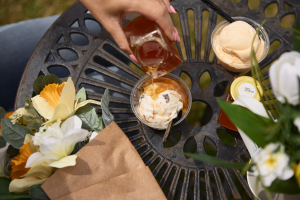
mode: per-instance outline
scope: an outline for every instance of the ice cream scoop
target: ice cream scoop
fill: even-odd
[[[156,127],[167,128],[168,125],[171,120],[177,117],[178,112],[183,108],[183,104],[181,100],[181,95],[176,92],[177,91],[171,90],[167,90],[163,92],[159,94],[158,93],[157,99],[153,99],[151,96],[146,94],[147,93],[142,94],[139,101],[138,112],[141,118],[150,124]]]
[[[212,40],[214,51],[222,66],[227,69],[234,72],[241,72],[250,69],[250,56],[252,44],[253,39],[257,31],[249,24],[243,21],[236,21],[232,23],[227,23],[218,27],[213,36]],[[263,39],[258,36],[256,36],[253,43],[253,50],[255,51],[258,62],[265,56],[266,52],[266,43]]]

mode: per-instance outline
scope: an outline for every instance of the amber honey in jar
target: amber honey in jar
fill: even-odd
[[[149,75],[153,78],[156,78],[164,75],[170,72],[180,65],[182,61],[174,42],[170,41],[164,33],[160,28],[155,22],[150,20],[143,16],[140,16],[132,21],[124,27],[124,31],[126,35],[130,47],[133,53],[136,57],[142,67],[143,71]]]

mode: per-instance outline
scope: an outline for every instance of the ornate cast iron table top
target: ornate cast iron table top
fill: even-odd
[[[84,86],[87,90],[88,99],[100,100],[105,89],[109,88],[111,97],[110,110],[115,115],[115,120],[129,138],[145,162],[149,166],[168,199],[241,199],[253,197],[246,180],[237,170],[229,170],[188,158],[181,154],[183,150],[200,154],[207,154],[209,145],[215,146],[215,156],[228,161],[239,162],[246,162],[250,157],[239,134],[226,130],[216,122],[220,111],[216,98],[225,98],[226,94],[218,92],[225,85],[232,82],[234,74],[227,71],[218,64],[216,58],[211,52],[210,36],[219,18],[217,14],[199,0],[176,0],[171,2],[179,15],[178,20],[175,24],[181,35],[182,43],[176,44],[181,56],[185,61],[176,69],[172,73],[178,76],[185,74],[190,79],[193,102],[202,102],[206,104],[206,117],[196,126],[185,121],[172,128],[170,140],[175,140],[165,147],[161,142],[164,132],[152,129],[142,124],[134,115],[130,107],[129,96],[135,83],[143,74],[138,68],[136,63],[131,62],[128,55],[120,50],[106,30],[98,23],[81,3],[77,2],[58,18],[42,38],[31,57],[27,65],[20,83],[15,103],[15,109],[24,106],[24,95],[34,96],[32,87],[33,81],[41,74],[55,73],[64,81],[71,75],[77,90]],[[276,49],[271,52],[261,64],[265,78],[268,78],[268,66],[283,53],[291,50],[293,39],[293,33],[289,30],[281,27],[287,16],[299,18],[300,0],[263,0],[257,8],[249,7],[248,0],[241,0],[235,4],[228,0],[214,0],[213,2],[231,16],[244,16],[260,22],[269,17],[264,27],[268,31],[271,47],[274,42],[279,43]],[[203,73],[209,73],[211,81],[207,88],[202,88],[199,82]],[[234,145],[229,145],[220,138],[220,133],[225,133],[234,139]],[[266,12],[266,7],[271,4],[277,8],[277,12],[272,16]],[[124,25],[136,17],[133,13],[124,19]],[[95,105],[97,112],[101,113],[101,109]],[[203,34],[203,27],[206,22],[205,30],[207,34]],[[207,22],[204,14],[208,13]],[[191,18],[194,25],[191,29]]]

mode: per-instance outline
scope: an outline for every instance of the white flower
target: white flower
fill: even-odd
[[[60,120],[59,120],[51,126],[47,128],[45,132],[37,136],[33,139],[35,143],[39,143],[41,139],[40,147],[40,151],[33,154],[29,157],[26,164],[26,169],[42,162],[47,162],[51,167],[62,168],[68,166],[73,166],[76,164],[76,160],[77,156],[75,155],[70,155],[73,150],[76,143],[84,140],[89,133],[87,130],[81,129],[82,122],[78,116],[72,116],[65,121],[60,128]]]
[[[277,98],[280,102],[285,103],[285,98],[287,99],[288,103],[289,103],[295,106],[295,105],[299,104],[299,88],[300,66],[300,53],[299,53],[295,51],[291,51],[293,52],[288,52],[281,55],[279,59],[272,64],[269,71],[270,79],[274,93]]]
[[[254,154],[253,160],[255,164],[252,169],[253,169],[254,173],[256,176],[260,174],[263,185],[267,187],[269,187],[276,178],[280,179],[281,180],[286,180],[292,177],[294,173],[292,169],[288,165],[289,159],[288,155],[284,153],[284,147],[279,143],[270,143],[263,149],[259,149],[255,155]],[[278,151],[274,153],[278,148],[280,149]]]
[[[6,161],[6,155],[7,149],[9,145],[10,144],[6,143],[6,146],[2,148],[0,148],[0,177],[5,177],[6,175],[5,176]]]
[[[294,122],[294,124],[298,129],[299,133],[300,131],[300,117],[296,117],[298,118],[295,118],[293,122]]]

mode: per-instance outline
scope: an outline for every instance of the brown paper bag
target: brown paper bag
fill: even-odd
[[[158,184],[152,184],[148,181],[154,179],[151,171],[146,165],[141,168],[133,171],[111,179],[107,180],[70,194],[62,197],[56,200],[64,200],[83,199],[96,200],[100,199],[119,200],[155,200],[166,199],[161,189]]]
[[[112,199],[140,199],[141,192],[147,197],[141,199],[152,199],[153,199],[154,195],[156,199],[166,199],[164,195],[152,174],[150,176],[149,172],[150,170],[145,166],[143,161],[127,137],[115,122],[113,122],[103,130],[90,142],[77,153],[77,163],[75,166],[63,168],[56,171],[42,186],[43,189],[51,199],[92,199],[94,198],[107,200]],[[102,191],[103,195],[98,196]],[[113,184],[118,183],[116,187]],[[152,190],[145,191],[148,188]],[[84,195],[81,195],[80,189]],[[145,178],[141,178],[144,174]],[[145,184],[148,186],[144,188]]]

